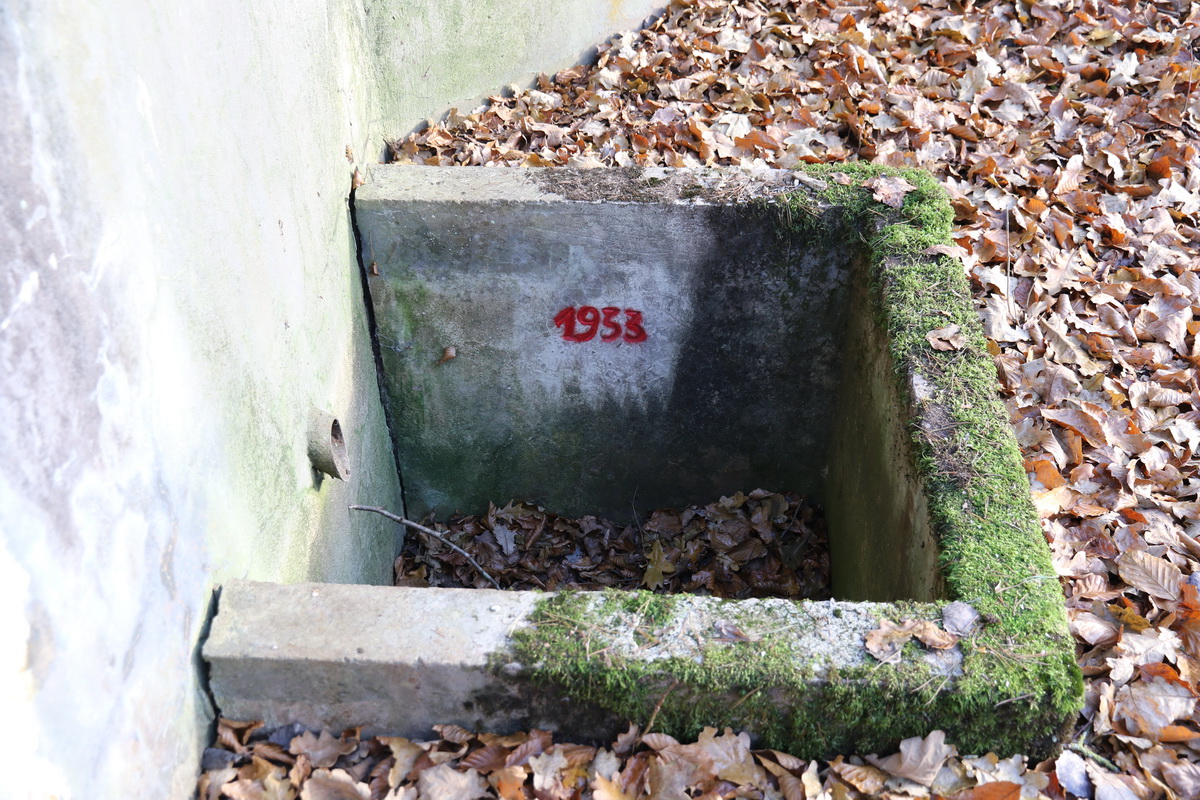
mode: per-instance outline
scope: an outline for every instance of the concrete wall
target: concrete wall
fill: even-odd
[[[389,578],[394,533],[381,518],[350,518],[349,502],[398,506],[400,497],[379,403],[347,204],[352,171],[381,150],[381,141],[477,90],[472,83],[439,83],[401,102],[394,90],[443,73],[453,61],[435,55],[464,23],[490,51],[476,79],[525,81],[534,51],[552,68],[581,49],[576,35],[519,28],[523,48],[511,50],[520,15],[467,20],[459,7],[430,0],[403,4],[423,25],[398,15],[385,26],[386,4],[319,0],[150,4],[121,0],[95,4],[17,0],[0,7],[0,439],[7,456],[0,480],[0,758],[4,797],[189,797],[209,714],[193,658],[215,584],[232,576],[283,581],[384,582]],[[352,473],[347,483],[318,477],[306,456],[306,421],[314,406],[338,414],[349,443]],[[379,45],[403,33],[413,48],[403,59],[377,60]],[[586,34],[612,24],[608,7],[596,4]]]
[[[549,74],[592,58],[596,46],[615,32],[635,29],[667,3],[656,0],[462,0],[366,3],[368,29],[383,99],[381,125],[390,138],[405,134],[426,117],[438,117],[450,104],[465,112],[513,82],[524,85],[540,72]]]
[[[866,256],[855,260],[849,303],[850,313],[842,356],[842,374],[837,397],[838,415],[833,425],[825,508],[831,531],[830,544],[832,590],[836,598],[855,601],[936,600],[945,598],[946,588],[928,508],[927,488],[914,454],[910,429],[917,408],[898,382],[880,295]]]
[[[440,168],[396,165],[376,170],[356,197],[364,260],[376,264],[369,285],[381,342],[386,401],[410,514],[483,513],[489,501],[529,500],[568,516],[595,513],[624,523],[655,508],[684,506],[759,488],[814,496],[820,493],[837,388],[848,252],[838,239],[784,233],[777,214],[749,201],[758,192],[771,196],[789,185],[783,172],[742,187],[746,200],[730,200],[729,174],[714,171]],[[579,324],[576,341],[556,321],[562,309],[611,309],[608,326]],[[455,346],[456,359],[440,364],[446,346]]]

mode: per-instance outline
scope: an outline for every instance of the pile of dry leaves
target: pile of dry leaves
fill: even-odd
[[[500,509],[491,504],[485,515],[455,517],[434,530],[467,553],[505,589],[583,590],[644,588],[669,592],[697,592],[726,598],[773,597],[825,599],[829,596],[828,542],[822,514],[797,495],[755,490],[748,496],[740,492],[703,507],[654,510],[646,521],[623,526],[590,515],[572,520],[516,500]],[[396,585],[485,588],[486,579],[463,556],[440,540],[417,533],[406,537],[406,545],[395,565]]]
[[[748,735],[706,728],[694,743],[682,743],[664,733],[641,733],[635,725],[606,747],[554,743],[549,732],[539,730],[503,736],[472,732],[451,724],[434,727],[439,738],[421,742],[395,736],[360,739],[360,729],[345,730],[339,737],[323,730],[318,735],[299,726],[287,726],[268,733],[259,724],[220,720],[217,746],[205,752],[205,772],[199,784],[199,800],[445,800],[470,800],[493,797],[509,800],[572,800],[586,797],[595,800],[761,798],[807,800],[901,795],[959,800],[1018,800],[1045,794],[1062,798],[1064,789],[1081,796],[1114,797],[1127,790],[1127,780],[1087,765],[1074,754],[1030,768],[1023,757],[960,757],[939,731],[903,742],[897,755],[836,758],[826,766],[772,750],[752,750]]]
[[[568,69],[466,116],[458,114],[392,145],[399,161],[445,165],[623,165],[791,167],[803,162],[853,160],[930,169],[953,198],[963,262],[977,289],[976,298],[1064,589],[1089,689],[1075,744],[1108,755],[1087,764],[1098,798],[1200,797],[1198,686],[1200,679],[1199,475],[1200,255],[1200,5],[1182,0],[1156,2],[889,0],[868,3],[681,0],[645,31],[621,35],[603,50],[598,65]]]

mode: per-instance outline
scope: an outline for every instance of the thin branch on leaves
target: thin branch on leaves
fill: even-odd
[[[400,524],[436,539],[464,557],[469,564],[473,567],[497,589],[502,589],[500,585],[468,552],[452,542],[437,531],[390,512],[383,508],[358,505],[350,505],[350,509],[377,513]]]

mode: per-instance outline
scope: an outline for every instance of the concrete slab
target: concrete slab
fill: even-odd
[[[862,646],[864,637],[891,609],[889,605],[827,601],[798,604],[776,598],[728,603],[715,598],[683,595],[670,598],[670,609],[664,614],[661,597],[622,592],[570,594],[485,590],[393,588],[326,584],[278,584],[234,580],[222,587],[219,612],[203,651],[211,669],[211,687],[224,717],[263,720],[269,727],[297,722],[312,728],[365,726],[367,733],[425,737],[435,724],[452,723],[480,731],[554,730],[561,741],[608,743],[628,722],[601,705],[555,687],[542,679],[543,661],[559,657],[547,649],[544,656],[529,660],[529,635],[551,620],[538,610],[548,602],[561,611],[571,606],[591,621],[580,642],[598,654],[653,670],[658,663],[702,663],[720,651],[739,658],[745,650],[774,653],[787,667],[772,672],[758,667],[719,688],[691,685],[663,676],[653,682],[660,692],[705,693],[704,703],[734,706],[750,687],[775,696],[795,690],[796,675],[815,698],[834,676],[865,668],[877,669]],[[947,682],[961,675],[962,655],[959,648],[910,654]]]

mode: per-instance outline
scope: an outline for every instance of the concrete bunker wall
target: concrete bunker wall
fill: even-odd
[[[893,749],[900,739],[940,728],[962,748],[1043,754],[1051,752],[1081,704],[1082,686],[1049,553],[1039,530],[1018,451],[995,391],[995,378],[960,265],[934,253],[949,241],[951,214],[944,194],[927,174],[903,171],[915,190],[899,210],[873,201],[863,179],[899,175],[884,167],[832,165],[747,178],[730,174],[663,170],[594,171],[380,170],[358,199],[381,347],[411,358],[426,376],[484,355],[501,358],[499,373],[517,381],[520,350],[503,346],[523,303],[497,301],[516,255],[488,262],[493,240],[480,225],[504,209],[511,227],[525,223],[512,210],[525,203],[535,211],[534,240],[560,247],[588,224],[544,225],[553,208],[609,202],[639,223],[680,209],[695,219],[721,220],[703,206],[735,203],[771,208],[784,240],[849,242],[833,268],[853,299],[843,328],[841,391],[835,394],[829,475],[831,515],[857,529],[843,541],[843,584],[851,595],[909,599],[888,603],[741,601],[617,592],[540,594],[447,589],[390,590],[373,601],[392,629],[427,631],[422,609],[446,607],[447,619],[487,628],[488,653],[442,647],[443,630],[365,645],[340,621],[360,607],[366,593],[234,583],[205,652],[213,666],[213,686],[224,706],[275,721],[302,710],[309,725],[329,720],[415,734],[429,715],[475,728],[545,725],[545,712],[568,704],[579,713],[557,723],[565,736],[597,737],[600,720],[657,718],[661,729],[691,737],[706,723],[750,729],[764,744],[811,756]],[[988,621],[947,651],[925,652],[911,644],[886,664],[870,661],[861,646],[865,632],[884,621],[937,620],[949,607],[964,599]],[[287,621],[263,612],[265,597],[278,597],[295,624],[329,617],[315,647],[284,647],[273,628]],[[312,687],[342,686],[326,703],[298,706],[274,689],[270,674],[302,669]],[[431,299],[448,288],[420,279],[413,264],[455,280],[455,261],[484,264],[476,288],[454,295],[457,303]],[[417,712],[397,688],[427,679],[431,663],[441,670],[437,713],[425,702]],[[414,391],[427,403],[425,378],[402,359],[399,371],[383,376],[388,393]],[[949,322],[964,331],[965,350],[947,354],[931,349],[927,333]],[[429,239],[441,236],[432,221],[451,226],[448,236],[398,251],[386,238],[406,226]],[[499,324],[483,325],[462,307],[479,301],[506,310]],[[742,650],[718,633],[731,621],[761,638]],[[543,306],[529,332],[554,337],[544,318],[559,301],[527,296]],[[397,438],[401,465],[424,442]],[[424,339],[422,308],[441,311]],[[473,398],[452,413],[487,414]],[[469,329],[492,330],[495,336],[463,337]],[[420,212],[394,212],[414,199]],[[459,328],[437,330],[437,324],[456,320]],[[502,232],[520,242],[521,230]],[[519,258],[540,257],[528,247]]]
[[[417,0],[300,0],[286,4],[227,0],[158,4],[120,0],[79,4],[17,1],[0,12],[0,185],[0,413],[0,442],[14,455],[0,478],[0,692],[14,736],[6,738],[7,792],[17,796],[191,798],[211,715],[196,652],[217,583],[241,577],[278,581],[388,581],[394,525],[346,511],[347,503],[401,504],[379,399],[347,201],[354,171],[367,172],[385,143],[453,104],[465,110],[502,82],[530,83],[538,71],[568,66],[609,32],[633,28],[659,5],[652,2]],[[317,478],[307,456],[306,423],[314,407],[339,418],[350,458],[350,481]]]

